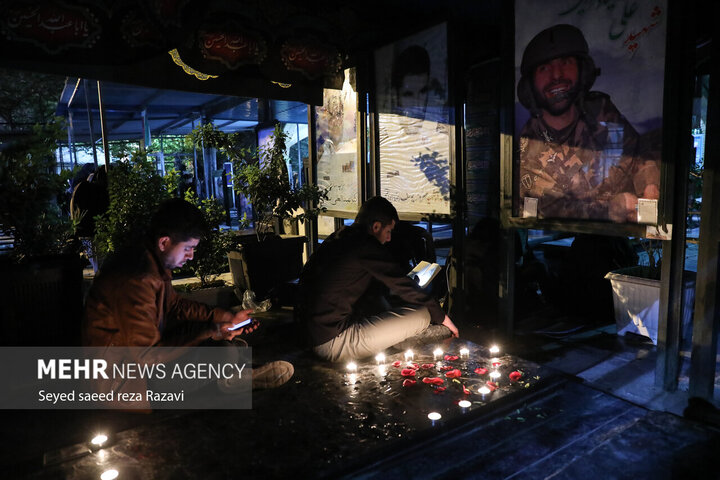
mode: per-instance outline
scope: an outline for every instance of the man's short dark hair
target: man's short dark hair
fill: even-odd
[[[201,211],[194,205],[180,198],[174,198],[162,202],[153,216],[150,223],[150,234],[153,241],[165,236],[169,236],[173,242],[180,242],[187,241],[192,238],[201,239],[207,232],[208,226]]]
[[[389,224],[393,221],[398,222],[399,219],[397,211],[390,201],[381,196],[377,196],[369,199],[362,205],[355,219],[355,223],[361,224],[369,228],[377,221],[384,226]]]
[[[392,65],[391,82],[391,86],[397,90],[401,88],[405,76],[409,75],[426,74],[430,74],[430,59],[426,49],[417,45],[412,45],[401,52],[394,60]]]

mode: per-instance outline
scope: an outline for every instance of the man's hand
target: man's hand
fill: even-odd
[[[443,319],[442,325],[446,326],[452,333],[452,337],[458,338],[459,336],[459,332],[457,328],[450,318],[446,315],[444,321]]]
[[[254,331],[258,327],[258,323],[255,319],[248,325],[234,330],[230,330],[233,326],[250,318],[249,316],[252,310],[242,310],[233,315],[229,320],[220,322],[213,324],[214,330],[211,335],[212,339],[217,341],[222,340],[231,340],[237,336]],[[224,320],[228,318],[225,316]]]

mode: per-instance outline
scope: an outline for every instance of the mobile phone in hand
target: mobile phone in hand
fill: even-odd
[[[234,325],[231,327],[227,329],[229,330],[235,330],[241,328],[250,324],[253,320],[252,318],[248,318],[248,319],[244,321]]]

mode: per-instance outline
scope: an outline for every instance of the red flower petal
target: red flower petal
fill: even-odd
[[[501,365],[502,364],[498,361],[499,362],[492,362],[492,366],[496,368],[497,367]]]
[[[416,363],[411,363],[412,367],[416,370],[417,370],[421,367]]]
[[[491,381],[487,381],[486,384],[491,391],[493,391],[497,389],[498,387],[499,386],[495,383]]]
[[[433,363],[425,363],[427,364],[422,364],[421,368],[424,369],[430,369],[434,367],[436,365]]]
[[[462,385],[463,391],[463,393],[466,395],[468,395],[472,392],[468,389],[467,389],[465,385]]]
[[[449,371],[455,369],[453,368],[455,367],[446,365],[446,366],[439,367],[441,371]]]
[[[444,358],[445,361],[453,361],[458,360],[459,357],[455,355],[445,355]]]
[[[392,366],[397,368],[400,367],[400,366],[402,362],[398,360],[398,361],[393,362],[392,365]]]
[[[477,374],[482,375],[486,374],[488,371],[488,369],[480,367],[477,367],[474,372]]]
[[[426,377],[422,379],[423,383],[436,385],[440,385],[444,384],[444,380],[442,378],[436,377]]]
[[[518,371],[514,371],[509,374],[510,381],[516,381],[520,379],[522,377],[522,373]]]
[[[449,371],[444,375],[448,378],[456,378],[462,376],[462,372],[458,369],[454,369],[454,370]]]
[[[438,394],[444,392],[446,389],[446,387],[437,387],[434,391],[435,394]]]
[[[401,375],[406,377],[415,376],[416,372],[416,370],[408,368],[401,370]]]
[[[415,385],[417,382],[416,380],[410,379],[405,379],[402,384],[403,387],[407,387]]]

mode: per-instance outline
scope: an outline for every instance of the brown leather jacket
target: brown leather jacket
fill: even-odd
[[[214,308],[179,296],[172,287],[171,272],[162,266],[157,258],[147,249],[135,249],[123,252],[106,262],[93,283],[87,298],[83,328],[83,343],[87,346],[128,346],[191,345],[201,341],[203,327],[207,327],[207,339],[210,335],[211,323],[231,320],[232,314],[224,309]],[[170,342],[164,333],[182,326],[185,322],[203,322],[207,325],[195,324],[194,337],[188,337],[183,341],[177,338]]]

